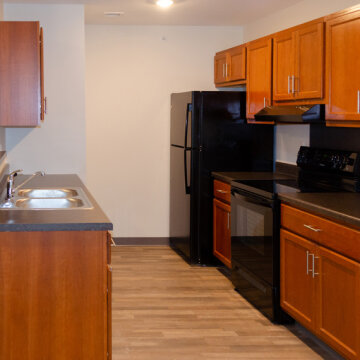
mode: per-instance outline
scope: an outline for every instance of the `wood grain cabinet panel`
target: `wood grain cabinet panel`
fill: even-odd
[[[292,77],[294,73],[294,49],[295,51],[293,36],[293,32],[290,31],[274,37],[273,42],[274,51],[273,58],[273,100],[292,100],[294,96],[292,92]]]
[[[227,76],[226,70],[227,62],[227,54],[225,53],[221,53],[223,54],[219,54],[215,55],[214,60],[214,80],[215,84],[221,84],[227,81],[228,77]]]
[[[228,267],[231,267],[231,207],[228,205],[214,198],[213,203],[213,251],[214,255]]]
[[[360,10],[352,12],[339,17],[330,18],[326,23],[327,29],[326,37],[327,79],[329,94],[328,101],[326,107],[326,117],[330,125],[350,126],[354,125],[359,127],[360,113],[360,59],[359,55],[360,51]]]
[[[222,87],[236,85],[240,84],[245,82],[246,78],[246,49],[245,45],[239,45],[239,46],[220,52],[215,55],[214,62],[214,82],[217,87]]]
[[[281,254],[280,258],[281,266],[281,306],[288,313],[332,347],[347,359],[360,359],[360,263],[327,248],[326,236],[329,236],[329,244],[333,247],[335,236],[339,245],[349,237],[353,237],[352,248],[356,250],[360,238],[360,234],[337,223],[324,227],[331,221],[324,219],[322,223],[320,217],[304,212],[291,212],[292,207],[282,207],[281,224],[291,231],[281,228]],[[309,237],[303,230],[303,221],[316,221],[316,226],[321,225],[323,229],[313,233],[321,233],[321,236],[316,236],[311,240],[294,234],[293,231]],[[350,249],[349,244],[342,248]],[[339,229],[345,229],[342,233]]]
[[[319,246],[317,250],[318,263],[315,263],[315,271],[319,273],[318,295],[319,299],[316,313],[318,318],[317,333],[320,337],[347,358],[352,359],[360,359],[360,264],[329,250]]]
[[[0,24],[0,92],[0,126],[9,127],[31,127],[38,126],[40,121],[44,116],[43,83],[43,48],[42,33],[40,30],[39,22],[14,22],[2,21]]]
[[[315,297],[315,282],[313,281],[311,269],[311,254],[315,254],[315,246],[312,242],[281,229],[281,272],[280,276],[281,280],[281,305],[283,309],[309,329],[315,330],[315,314],[316,308]]]
[[[247,47],[247,119],[254,119],[254,115],[263,108],[271,105],[272,93],[272,38],[268,38],[250,42]]]
[[[106,360],[111,352],[111,327],[109,330],[111,313],[111,286],[108,292],[109,275],[107,261],[107,235],[105,231],[78,231],[72,232],[64,231],[58,232],[0,232],[0,239],[0,359],[15,360],[37,360],[41,359],[62,360],[68,359],[85,360]]]
[[[324,23],[321,19],[321,21],[300,26],[294,31],[284,31],[274,36],[274,51],[273,74],[274,79],[273,86],[273,100],[279,101],[290,100],[319,99],[323,99],[324,75]]]

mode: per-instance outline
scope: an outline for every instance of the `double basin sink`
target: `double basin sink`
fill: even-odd
[[[22,210],[60,210],[83,209],[91,209],[93,207],[82,188],[78,187],[73,187],[69,188],[55,188],[23,189],[18,190],[17,192],[11,200],[7,201],[1,205],[1,209]]]

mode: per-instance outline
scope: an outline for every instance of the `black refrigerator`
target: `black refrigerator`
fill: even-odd
[[[212,224],[212,216],[213,180],[211,176],[211,171],[273,171],[274,130],[273,125],[246,124],[246,93],[241,91],[193,91],[184,93],[171,94],[170,166],[170,245],[176,250],[191,264],[214,265],[218,262],[213,255]]]

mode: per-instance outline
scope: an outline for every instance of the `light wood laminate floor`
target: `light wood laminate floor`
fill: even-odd
[[[169,247],[163,246],[131,247],[121,246],[112,249],[113,275],[113,360],[206,360],[219,359],[225,360],[248,359],[299,359],[303,360],[322,359],[341,359],[341,357],[321,346],[299,326],[275,326],[256,310],[233,289],[231,282],[215,268],[199,267],[191,267]]]

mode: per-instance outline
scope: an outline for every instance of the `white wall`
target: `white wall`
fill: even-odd
[[[213,83],[213,57],[216,51],[242,43],[243,37],[241,28],[204,27],[117,26],[87,25],[86,30],[86,72],[87,150],[87,184],[114,224],[114,236],[125,237],[167,237],[169,233],[169,135],[170,93],[194,90],[215,90]]]
[[[85,65],[84,10],[82,5],[27,5],[23,4],[15,5],[5,4],[4,15],[6,20],[39,20],[44,29],[45,89],[45,93],[48,99],[48,114],[40,128],[28,129],[6,129],[6,148],[11,168],[22,168],[26,174],[42,169],[49,173],[77,173],[85,180],[86,152],[85,94]]]
[[[359,0],[305,0],[290,7],[274,13],[271,15],[251,23],[244,26],[244,41],[247,42],[272,33],[288,28],[343,9],[358,4]],[[278,161],[282,161],[292,163],[296,163],[296,156],[300,145],[309,145],[309,126],[305,125],[289,125],[287,126],[278,126],[276,133],[276,157]]]

